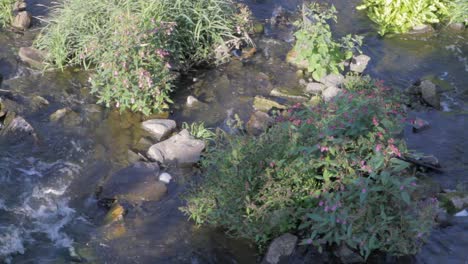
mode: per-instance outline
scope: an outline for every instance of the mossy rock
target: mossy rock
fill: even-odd
[[[451,192],[449,193],[442,193],[438,195],[439,203],[440,201],[440,206],[447,210],[448,214],[454,214],[468,207],[468,195],[467,193],[459,192]]]
[[[254,99],[253,106],[254,109],[260,111],[267,112],[274,108],[284,110],[282,109],[286,109],[286,106],[281,104],[277,102],[260,96],[256,96]]]

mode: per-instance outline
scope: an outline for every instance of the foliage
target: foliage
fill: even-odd
[[[451,23],[464,23],[466,26],[468,23],[468,1],[464,0],[454,0],[450,2],[450,6],[449,8],[450,10],[449,14]]]
[[[367,9],[367,13],[370,19],[379,25],[379,34],[384,35],[387,33],[404,33],[410,30],[414,27],[426,24],[431,24],[438,23],[449,16],[449,0],[403,0],[399,1],[377,0],[363,0],[363,3],[356,8],[359,10]]]
[[[187,129],[190,133],[191,135],[198,139],[207,140],[214,140],[216,136],[216,132],[215,134],[211,129],[205,127],[205,126],[204,122],[195,122],[189,125],[189,124],[185,122],[181,124],[183,129]]]
[[[328,73],[337,73],[344,68],[343,61],[349,59],[353,56],[353,52],[357,50],[359,51],[359,47],[362,43],[362,37],[358,36],[347,35],[337,42],[333,39],[330,27],[327,21],[331,20],[335,22],[337,21],[335,6],[323,9],[317,3],[312,3],[309,7],[303,6],[303,20],[296,23],[299,29],[295,34],[296,39],[296,43],[292,51],[298,55],[295,59],[297,63],[305,62],[308,72],[310,72],[315,80],[319,80]]]
[[[10,25],[13,19],[12,8],[15,1],[16,0],[0,0],[0,27],[4,27]]]
[[[49,22],[37,40],[36,45],[39,49],[47,51],[47,60],[50,67],[61,67],[82,65],[86,68],[95,68],[94,73],[91,77],[92,92],[97,93],[100,101],[108,106],[113,105],[123,110],[128,109],[148,114],[152,111],[160,111],[170,102],[169,95],[174,75],[171,71],[184,69],[198,63],[224,61],[230,48],[248,40],[249,17],[250,13],[243,7],[237,7],[229,0],[199,0],[191,1],[179,0],[175,1],[165,0],[158,1],[132,0],[92,0],[86,1],[66,0],[55,9]]]
[[[278,117],[277,123],[268,131],[256,138],[241,136],[234,137],[225,135],[201,162],[205,171],[202,183],[186,196],[187,204],[183,209],[197,224],[207,224],[224,227],[233,235],[254,240],[262,247],[269,240],[285,232],[299,232],[305,238],[304,243],[322,244],[345,243],[352,248],[359,249],[364,257],[376,249],[398,255],[413,252],[420,246],[420,241],[430,227],[432,218],[425,215],[431,211],[417,212],[411,194],[415,187],[416,179],[407,176],[407,163],[397,158],[406,151],[404,142],[394,137],[401,131],[402,111],[396,96],[379,82],[374,82],[370,89],[368,79],[361,84],[354,82],[353,91],[346,91],[329,102],[324,102],[314,107],[307,107],[297,104],[284,116]]]

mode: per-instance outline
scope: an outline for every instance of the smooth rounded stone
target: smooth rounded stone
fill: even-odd
[[[431,33],[435,31],[433,27],[430,25],[420,25],[413,27],[413,29],[409,32],[407,33],[412,34],[422,34]]]
[[[357,263],[363,263],[365,262],[363,258],[358,254],[352,250],[347,246],[344,244],[343,244],[334,252],[337,257],[342,261],[340,262],[346,264]]]
[[[326,86],[323,84],[315,82],[310,82],[312,83],[308,83],[305,90],[307,93],[317,95],[315,94],[320,94],[324,89],[325,91]]]
[[[165,172],[164,172],[160,174],[159,177],[159,181],[163,182],[167,184],[169,184],[172,179],[172,177],[169,173]]]
[[[3,134],[10,133],[15,133],[20,132],[25,133],[34,134],[34,129],[31,124],[26,121],[23,117],[19,116],[15,116],[15,114],[11,115],[11,112],[8,112],[4,121],[5,128],[2,132]]]
[[[20,0],[15,2],[13,8],[13,12],[25,11],[27,7],[27,3],[23,1]]]
[[[32,47],[21,47],[18,54],[21,60],[22,61],[30,66],[34,68],[40,69],[43,68],[44,57],[45,57],[44,53],[41,51]]]
[[[29,12],[25,11],[20,11],[15,17],[12,23],[12,25],[13,27],[21,30],[25,30],[29,28],[31,24],[31,15]]]
[[[278,97],[294,101],[303,102],[307,101],[308,99],[307,97],[299,93],[293,91],[282,89],[276,88],[272,90],[271,89],[270,96]]]
[[[57,122],[63,118],[67,113],[72,111],[71,109],[67,107],[68,108],[63,108],[56,111],[48,117],[51,122]]]
[[[319,80],[319,82],[323,84],[327,87],[333,86],[335,87],[339,87],[344,83],[345,79],[345,77],[344,76],[340,74],[336,74],[332,73],[332,74],[327,75]]]
[[[248,121],[246,125],[247,132],[251,135],[255,136],[259,135],[263,132],[270,126],[272,125],[274,121],[272,117],[271,117],[266,113],[259,111],[255,111],[251,116]]]
[[[253,29],[254,33],[257,34],[262,34],[264,31],[264,27],[263,23],[258,22],[254,22]]]
[[[184,130],[164,141],[158,143],[150,147],[148,151],[148,156],[151,160],[156,161],[163,164],[184,166],[188,166],[192,165],[200,160],[201,152],[205,149],[205,144],[203,140],[199,140],[194,138],[185,128]]]
[[[304,78],[304,71],[302,70],[297,70],[296,73],[296,77],[299,78]]]
[[[366,68],[368,64],[371,59],[369,56],[362,54],[361,55],[355,56],[353,58],[350,64],[350,70],[357,73],[363,73]]]
[[[125,202],[138,205],[147,201],[158,201],[166,194],[167,190],[166,185],[158,180],[159,172],[159,165],[155,163],[138,162],[130,166],[120,170],[113,174],[102,186],[102,191],[98,196],[100,201],[111,200],[116,200],[120,203]]]
[[[163,139],[170,135],[175,129],[176,127],[176,123],[174,120],[166,119],[152,119],[143,122],[142,127],[158,140],[158,141]]]
[[[456,31],[461,31],[465,29],[465,24],[463,23],[451,23],[450,25],[449,23],[449,28]]]
[[[37,95],[31,99],[31,102],[32,108],[36,110],[41,108],[44,107],[48,106],[50,104],[48,100],[41,96]]]
[[[191,95],[187,97],[186,104],[189,107],[193,107],[197,105],[198,104],[200,104],[200,101],[195,97]]]
[[[334,98],[336,96],[341,92],[341,89],[338,88],[334,86],[331,86],[327,88],[322,92],[322,95],[323,99],[327,102]]]
[[[263,263],[268,264],[275,264],[279,263],[281,257],[288,256],[292,254],[295,248],[298,238],[292,234],[286,233],[274,239],[270,245],[263,261]]]
[[[255,110],[260,111],[267,112],[274,108],[279,109],[286,109],[286,106],[283,105],[275,101],[259,96],[255,96],[254,98],[253,107]]]
[[[422,81],[420,86],[421,88],[422,97],[425,102],[431,106],[437,109],[441,109],[440,98],[439,94],[437,92],[437,88],[435,84],[428,80],[423,80],[425,81]]]
[[[412,129],[413,133],[417,133],[425,130],[429,128],[430,126],[429,122],[420,118],[416,118],[412,123]]]
[[[299,81],[299,85],[305,87],[306,87],[308,83],[305,79],[301,78]]]

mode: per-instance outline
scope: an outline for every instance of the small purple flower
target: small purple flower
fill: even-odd
[[[400,186],[400,190],[404,190],[405,187],[404,186]]]
[[[366,193],[367,192],[366,188],[363,188],[362,191],[362,193]]]
[[[312,240],[312,239],[308,239],[307,238],[306,243],[310,245],[310,243],[311,245],[313,241]]]
[[[322,201],[320,201],[319,204],[320,207],[324,205],[324,202]]]

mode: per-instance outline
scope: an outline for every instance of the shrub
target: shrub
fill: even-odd
[[[431,24],[438,23],[449,16],[449,6],[450,1],[446,0],[412,0],[398,1],[376,0],[364,0],[362,4],[357,7],[358,10],[362,10],[367,9],[367,14],[372,21],[378,24],[379,28],[379,34],[384,35],[387,33],[403,33],[407,32],[416,26],[427,24]]]
[[[379,82],[375,83],[370,90],[368,81],[360,85],[355,81],[353,91],[347,91],[330,101],[311,107],[296,105],[284,116],[278,117],[278,122],[268,131],[256,138],[244,136],[233,137],[225,136],[206,155],[202,162],[204,173],[202,183],[187,195],[187,204],[182,210],[198,224],[207,224],[224,227],[233,235],[253,240],[262,248],[267,241],[284,232],[298,232],[304,237],[304,243],[323,244],[345,243],[352,248],[359,249],[366,258],[374,250],[386,251],[396,255],[410,253],[418,249],[420,242],[416,237],[423,237],[429,229],[432,217],[424,218],[423,212],[417,212],[411,196],[416,179],[408,176],[407,163],[397,158],[406,152],[404,142],[394,137],[401,131],[402,111],[396,96]]]
[[[297,64],[303,64],[307,66],[307,71],[310,72],[315,80],[319,80],[328,73],[337,73],[344,68],[343,61],[350,59],[362,43],[362,37],[357,36],[347,35],[337,42],[333,38],[330,27],[327,21],[331,20],[337,22],[336,11],[334,5],[329,8],[320,8],[319,4],[314,3],[309,6],[303,6],[303,15],[304,19],[295,24],[300,28],[295,32],[296,42],[293,51],[296,55],[295,60]]]
[[[96,68],[91,78],[92,92],[97,93],[100,101],[108,106],[114,105],[123,110],[128,109],[145,113],[162,110],[170,100],[169,95],[173,78],[172,70],[182,70],[194,64],[205,62],[215,62],[225,60],[230,48],[248,41],[249,11],[243,7],[237,7],[229,0],[199,0],[191,1],[179,0],[175,1],[165,0],[158,1],[130,0],[117,1],[109,0],[66,0],[56,8],[48,24],[36,41],[36,46],[48,53],[47,59],[49,66],[61,68],[68,66],[82,65],[86,68]]]
[[[13,17],[12,10],[13,5],[15,1],[16,0],[0,0],[0,27],[4,27],[10,25],[12,21]]]

